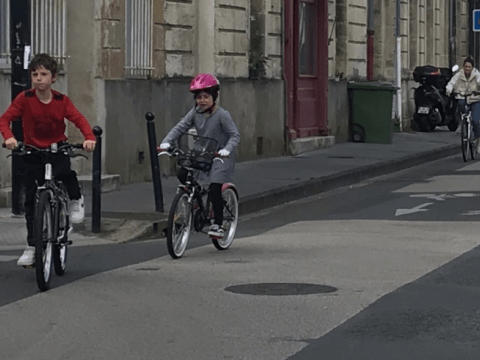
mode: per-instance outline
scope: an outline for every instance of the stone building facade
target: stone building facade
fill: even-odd
[[[348,105],[347,82],[367,80],[369,66],[373,71],[373,80],[395,82],[396,45],[395,20],[397,14],[396,1],[372,0],[58,0],[62,5],[65,26],[51,36],[64,36],[65,50],[60,56],[62,70],[55,88],[67,94],[92,124],[103,127],[103,171],[107,174],[119,174],[123,183],[151,180],[145,112],[154,112],[157,142],[193,105],[193,99],[187,88],[190,80],[198,72],[213,72],[221,81],[220,104],[229,110],[241,133],[241,143],[238,149],[238,161],[245,161],[288,154],[293,137],[289,136],[290,113],[297,103],[291,102],[291,78],[296,58],[298,35],[292,28],[301,26],[299,7],[314,9],[317,13],[306,20],[317,22],[315,35],[318,42],[314,56],[320,64],[316,76],[327,85],[320,86],[315,96],[327,98],[318,116],[325,112],[328,135],[323,128],[317,137],[334,137],[336,142],[348,141]],[[399,0],[402,80],[402,123],[408,128],[413,110],[413,69],[419,65],[447,66],[459,62],[472,51],[471,16],[472,5],[466,0]],[[2,44],[0,40],[0,112],[4,111],[10,102],[11,85],[8,58],[2,58]],[[0,189],[10,186],[10,163],[0,155]],[[91,173],[90,162],[77,162],[74,167],[82,174]],[[75,128],[69,127],[69,136],[75,142],[81,137]],[[264,71],[260,79],[251,78],[255,65]],[[162,159],[162,173],[169,174],[172,166]],[[51,3],[47,0],[31,0],[32,6]],[[368,39],[373,39],[373,49],[368,48]],[[10,0],[0,0],[1,8]],[[312,136],[311,129],[304,133]],[[369,50],[374,52],[369,60]]]
[[[396,83],[396,32],[397,2],[380,0],[329,0],[329,65],[329,125],[338,138],[348,139],[348,130],[344,122],[338,123],[334,116],[347,107],[346,80],[367,80],[368,55],[367,40],[370,33],[373,38],[373,57],[372,62],[373,76],[372,80]],[[468,0],[399,0],[399,36],[401,40],[402,126],[405,130],[410,127],[414,109],[413,96],[413,88],[419,85],[413,81],[413,71],[416,66],[429,65],[448,67],[454,64],[462,64],[464,58],[469,54],[474,55],[471,37],[471,20],[472,6]]]
[[[192,108],[194,101],[188,90],[190,79],[199,72],[210,72],[215,74],[221,82],[220,104],[229,110],[241,133],[242,139],[237,158],[241,161],[285,155],[284,125],[285,120],[282,72],[282,0],[84,0],[80,1],[63,0],[66,17],[64,30],[67,46],[62,62],[62,71],[55,88],[67,94],[92,125],[103,127],[103,171],[107,174],[119,174],[123,183],[150,180],[151,174],[145,113],[154,112],[157,141]],[[7,66],[0,74],[1,95],[0,100],[0,111],[4,111],[10,102],[10,74]],[[256,56],[265,60],[265,71],[260,80],[249,78],[249,60]],[[9,187],[9,161],[3,158],[0,162],[1,169],[0,187]],[[86,175],[91,171],[90,162],[80,161],[74,164],[78,172]],[[75,142],[82,137],[75,128],[69,126],[69,138]],[[169,174],[172,167],[162,159],[162,173]],[[33,0],[47,3],[47,0]]]

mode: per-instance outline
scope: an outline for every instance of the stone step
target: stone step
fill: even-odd
[[[335,145],[335,136],[320,136],[316,137],[310,137],[297,139],[290,141],[290,155],[297,155],[305,152],[312,151],[324,148],[327,148]]]
[[[101,175],[101,189],[102,193],[106,193],[118,189],[120,185],[120,175],[116,174],[112,175],[108,174],[103,174],[105,175]],[[80,175],[78,177],[79,183],[82,189],[82,194],[87,196],[92,194],[92,175]],[[11,196],[12,188],[10,187],[0,188],[0,207],[12,207]]]

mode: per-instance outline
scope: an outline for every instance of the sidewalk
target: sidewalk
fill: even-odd
[[[237,163],[234,180],[240,194],[240,215],[248,214],[300,198],[356,183],[367,179],[457,154],[461,162],[459,135],[441,128],[429,133],[394,133],[392,144],[345,143],[295,156],[291,156]],[[166,219],[170,204],[176,191],[177,181],[175,177],[163,177],[161,181],[164,204],[164,213],[156,213],[153,186],[152,182],[124,185],[118,190],[102,194],[101,205],[102,212],[101,233],[91,234],[91,196],[85,196],[87,217],[83,224],[75,226],[72,238],[98,239],[116,242],[124,242],[154,237],[163,236],[162,230],[166,225]],[[2,208],[0,212],[0,246],[24,245],[26,232],[23,218],[11,217],[10,209]]]

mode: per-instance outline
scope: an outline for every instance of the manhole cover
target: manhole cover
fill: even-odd
[[[335,287],[324,285],[300,283],[259,283],[255,284],[250,284],[236,285],[228,287],[224,290],[234,293],[240,294],[257,295],[280,296],[302,295],[319,294],[330,293],[337,290]]]

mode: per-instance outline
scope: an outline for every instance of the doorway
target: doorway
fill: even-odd
[[[296,0],[285,2],[285,72],[287,92],[287,123],[289,139],[328,135],[327,122],[328,57],[328,2],[312,0]]]

